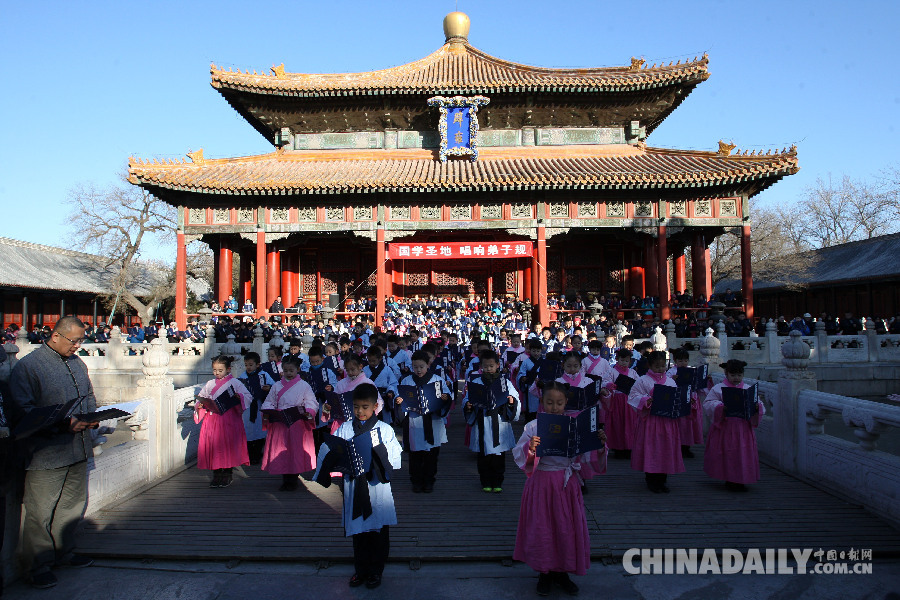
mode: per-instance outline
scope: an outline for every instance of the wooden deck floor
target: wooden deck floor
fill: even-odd
[[[687,473],[669,477],[671,494],[652,494],[644,487],[643,474],[630,470],[629,461],[609,459],[608,473],[589,482],[585,500],[594,558],[619,557],[630,548],[872,548],[876,557],[900,556],[900,533],[872,514],[771,468],[762,466],[762,479],[746,493],[727,492],[722,483],[711,480],[702,472],[702,449],[695,449],[696,458],[687,460]],[[348,560],[353,548],[340,527],[340,493],[336,486],[326,489],[308,481],[295,492],[279,492],[280,476],[271,476],[254,467],[244,467],[248,476],[223,489],[208,489],[209,473],[192,467],[134,497],[90,516],[78,546],[81,552],[100,557],[179,559]],[[502,494],[486,494],[480,489],[474,455],[462,446],[463,427],[457,421],[449,430],[451,442],[442,449],[434,494],[413,494],[405,469],[395,473],[393,488],[400,524],[391,528],[391,560],[489,560],[512,558],[524,475],[507,456],[507,477]]]

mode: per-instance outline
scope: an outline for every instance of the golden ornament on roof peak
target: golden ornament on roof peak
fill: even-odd
[[[470,26],[470,19],[466,14],[458,11],[455,11],[448,14],[443,21],[443,28],[446,42],[467,42]]]

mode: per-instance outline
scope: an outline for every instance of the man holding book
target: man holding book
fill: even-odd
[[[24,499],[23,559],[33,586],[40,588],[53,587],[58,582],[50,569],[58,565],[77,567],[89,566],[93,560],[73,554],[75,543],[75,531],[85,510],[87,499],[87,460],[93,456],[91,431],[100,424],[94,421],[82,421],[73,415],[91,413],[96,410],[96,402],[86,366],[76,353],[84,341],[85,326],[77,317],[65,316],[57,322],[48,340],[17,363],[11,374],[10,385],[14,410],[19,414],[10,416],[20,421],[34,410],[75,402],[71,410],[49,417],[39,430],[19,440],[26,455],[26,467]]]

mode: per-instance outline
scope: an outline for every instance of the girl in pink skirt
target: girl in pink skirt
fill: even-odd
[[[608,403],[605,428],[608,438],[608,447],[613,450],[613,458],[630,458],[634,440],[634,434],[638,421],[637,413],[628,404],[628,393],[619,390],[614,387],[614,391]],[[616,353],[616,363],[613,369],[616,378],[623,375],[636,381],[639,377],[634,369],[630,367],[633,357],[632,351],[622,347]]]
[[[216,488],[229,486],[232,481],[232,471],[233,467],[249,464],[246,436],[242,415],[252,400],[252,395],[241,382],[230,374],[232,357],[220,355],[212,359],[212,371],[215,378],[204,385],[196,398],[194,418],[196,423],[202,423],[199,442],[197,468],[213,470],[214,474],[210,487]],[[235,395],[239,398],[239,403],[220,414],[214,399],[224,400]]]
[[[651,414],[654,385],[677,387],[673,379],[666,375],[667,353],[660,351],[653,351],[648,354],[649,371],[638,379],[630,391],[628,403],[638,412],[638,423],[635,430],[634,443],[631,459],[631,469],[645,472],[645,478],[648,488],[655,493],[668,493],[667,475],[671,473],[680,473],[685,471],[681,451],[681,433],[676,419]]]
[[[524,470],[528,478],[523,491],[513,559],[524,562],[539,573],[537,594],[547,596],[553,583],[560,585],[570,596],[578,593],[578,586],[570,579],[568,574],[584,575],[590,563],[590,541],[580,483],[584,474],[605,473],[607,453],[605,448],[598,452],[586,453],[573,458],[535,456],[541,439],[536,435],[537,419],[525,424],[524,431],[512,453],[517,465]],[[552,381],[544,386],[541,404],[542,411],[552,414],[564,414],[566,402],[565,386]],[[599,435],[605,441],[605,433],[600,430]]]
[[[754,431],[765,411],[763,403],[758,401],[758,413],[749,420],[739,417],[726,417],[722,400],[722,389],[727,388],[747,389],[751,387],[743,382],[745,362],[732,359],[721,365],[725,372],[725,380],[711,389],[706,396],[703,407],[710,421],[710,426],[704,460],[704,471],[712,478],[726,481],[727,488],[733,491],[746,491],[745,484],[758,482],[760,475],[757,445]]]
[[[280,491],[292,491],[298,488],[298,474],[316,469],[315,450],[313,438],[314,421],[319,406],[311,386],[299,377],[301,362],[298,356],[290,355],[284,358],[282,364],[283,378],[274,384],[261,408],[264,415],[264,423],[267,433],[261,468],[270,473],[283,475]],[[264,412],[268,410],[283,410],[291,407],[297,407],[309,417],[294,423],[289,427],[279,422],[270,422]]]

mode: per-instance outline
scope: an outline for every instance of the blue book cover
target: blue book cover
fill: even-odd
[[[382,443],[380,431],[376,428],[347,440],[331,434],[325,434],[322,443],[328,447],[328,452],[323,462],[328,461],[329,469],[346,475],[353,479],[363,476],[371,469],[373,447]]]
[[[441,381],[434,381],[421,386],[409,385],[400,385],[398,389],[402,401],[399,408],[402,413],[413,412],[423,415],[431,413],[441,413],[443,402],[441,398],[442,392]]]
[[[674,387],[657,384],[654,387],[650,411],[651,415],[674,419],[690,415],[691,411],[691,390],[690,386],[684,387]]]
[[[507,377],[500,377],[492,382],[490,386],[485,385],[484,383],[470,382],[466,388],[468,393],[467,401],[472,403],[473,407],[482,411],[491,411],[508,402],[509,391]]]
[[[600,421],[601,411],[597,405],[580,412],[577,416],[561,415],[554,415],[547,413],[538,413],[536,434],[540,439],[540,443],[537,448],[537,456],[556,456],[572,458],[589,451],[602,449],[604,445],[599,436],[599,432],[603,429],[603,425]]]
[[[562,375],[562,363],[559,361],[555,361],[544,359],[538,368],[537,377],[538,380],[546,382],[554,381]]]
[[[353,418],[353,393],[352,391],[341,394],[326,391],[321,395],[319,411],[319,421],[316,427],[323,427],[329,424],[335,420],[348,421]],[[330,407],[330,415],[323,421],[324,414],[322,410],[326,404]]]
[[[582,411],[589,407],[596,405],[599,401],[602,382],[598,380],[583,388],[570,386],[566,392],[567,401],[565,410],[570,411]]]
[[[722,399],[724,406],[725,417],[734,417],[748,420],[757,415],[759,410],[758,403],[758,384],[756,384],[746,389],[742,389],[722,386]]]

